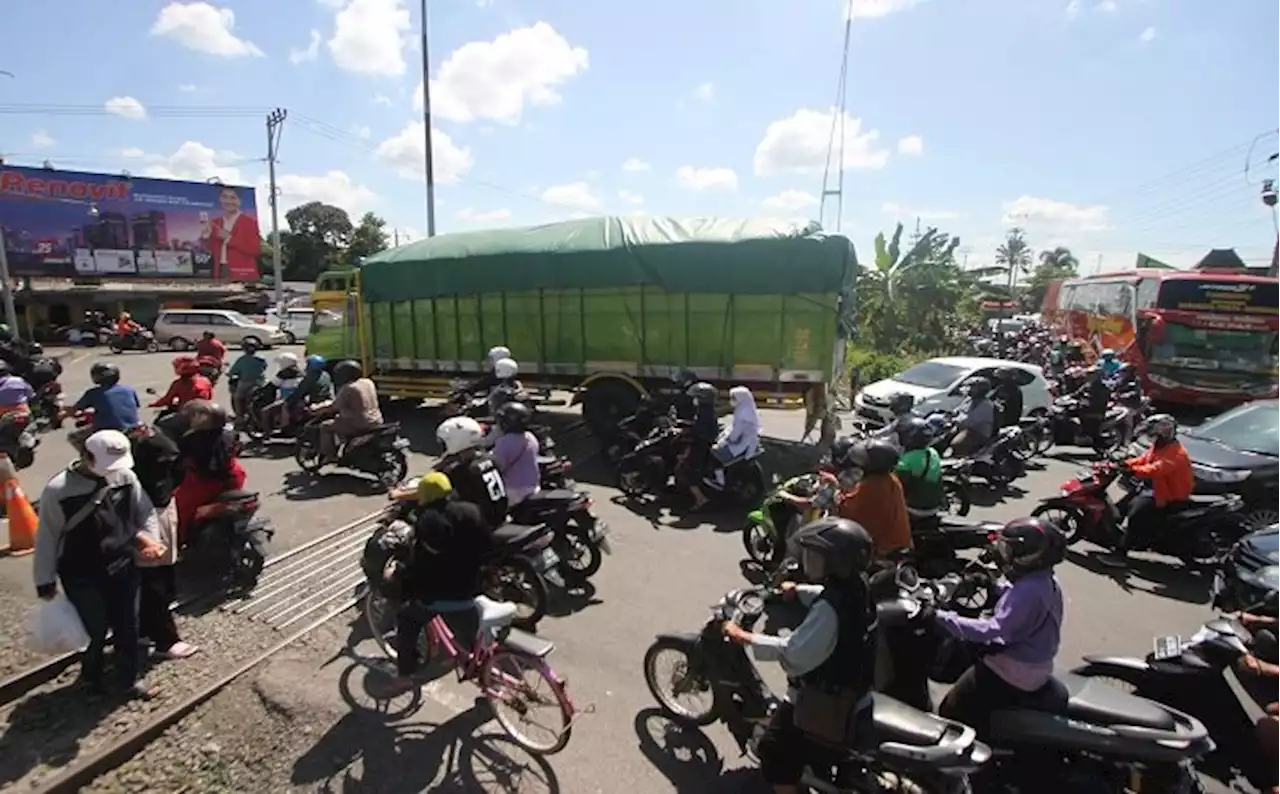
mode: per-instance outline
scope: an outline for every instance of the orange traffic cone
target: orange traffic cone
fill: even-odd
[[[38,519],[35,511],[19,485],[15,469],[5,453],[0,453],[0,481],[3,485],[6,510],[9,527],[9,545],[0,548],[0,554],[8,556],[22,556],[31,553],[34,549]]]

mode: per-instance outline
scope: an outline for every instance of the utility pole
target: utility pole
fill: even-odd
[[[0,279],[2,286],[5,320],[15,337],[20,336],[11,278],[9,271],[3,223],[0,223]]]
[[[277,310],[282,309],[284,292],[282,268],[282,258],[278,222],[278,190],[276,182],[276,164],[283,124],[287,116],[287,110],[278,107],[267,116],[267,157],[269,172],[269,180],[272,238],[272,255],[275,303]]]
[[[421,16],[421,39],[424,135],[427,224],[427,237],[435,237],[434,177],[432,135],[431,104],[430,98],[429,77],[430,66],[428,40],[428,13],[427,0],[421,0],[420,6]]]
[[[398,228],[393,228],[393,246],[398,248],[400,244],[399,237],[399,232]]]

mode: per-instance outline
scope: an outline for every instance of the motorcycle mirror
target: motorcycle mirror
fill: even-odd
[[[157,393],[155,389],[151,387],[147,387],[144,392],[149,395],[156,395]]]

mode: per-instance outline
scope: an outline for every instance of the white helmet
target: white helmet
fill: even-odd
[[[299,366],[299,359],[296,354],[289,352],[284,352],[276,356],[275,362],[280,369],[284,369]]]
[[[506,346],[496,346],[489,349],[486,358],[491,365],[496,363],[499,359],[506,359],[511,357],[511,351]]]
[[[509,357],[505,357],[494,361],[494,375],[500,379],[507,379],[515,377],[518,373],[519,369],[517,362]]]
[[[484,438],[484,432],[480,424],[474,419],[467,417],[453,417],[440,424],[437,430],[437,438],[444,448],[445,454],[454,454],[480,445]]]

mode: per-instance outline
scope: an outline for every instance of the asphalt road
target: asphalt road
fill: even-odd
[[[571,614],[544,620],[539,633],[557,644],[551,663],[569,682],[571,694],[580,705],[594,703],[595,711],[578,721],[571,744],[535,776],[553,776],[557,783],[528,789],[643,794],[673,791],[738,791],[750,773],[725,771],[745,766],[726,731],[714,725],[702,733],[679,730],[650,711],[654,705],[642,678],[642,656],[659,632],[695,630],[708,618],[708,607],[726,591],[742,585],[741,514],[688,518],[659,509],[640,515],[618,502],[616,491],[604,484],[608,475],[590,462],[574,472],[592,493],[598,514],[613,527],[614,552],[595,579],[595,597]],[[1140,557],[1130,576],[1116,578],[1093,563],[1097,549],[1077,547],[1059,573],[1068,601],[1060,668],[1071,667],[1085,653],[1145,654],[1156,634],[1192,634],[1208,616],[1206,579],[1183,572],[1176,561]],[[383,499],[357,477],[334,473],[316,480],[299,473],[286,446],[277,457],[246,459],[250,487],[262,491],[265,511],[278,529],[274,551],[281,551],[377,508]],[[170,355],[79,351],[65,359],[64,385],[71,401],[88,385],[88,367],[104,357],[120,364],[126,384],[163,391],[171,376]],[[1019,482],[1026,495],[975,507],[973,516],[1005,520],[1028,514],[1037,497],[1053,493],[1081,464],[1052,458]],[[467,714],[474,691],[449,681],[433,683],[413,721],[442,724],[433,730],[474,733],[477,721]],[[24,485],[34,498],[42,486],[72,455],[59,433],[45,435],[34,466],[21,474]],[[804,421],[798,413],[763,411],[766,435],[783,440],[771,459],[795,467],[797,458],[778,448],[796,444]],[[424,410],[398,415],[413,446],[412,472],[425,470],[430,462],[432,414]],[[0,565],[0,578],[29,577],[24,566]],[[342,666],[318,669],[315,684],[324,685]],[[570,452],[582,444],[563,443]]]

